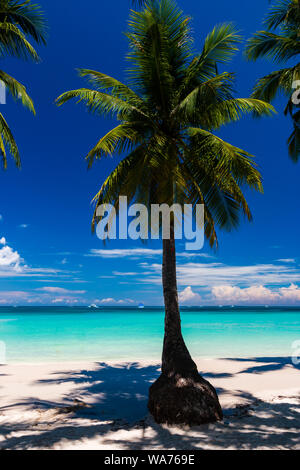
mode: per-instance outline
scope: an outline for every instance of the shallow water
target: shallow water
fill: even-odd
[[[77,307],[55,308],[6,308],[0,309],[0,342],[6,346],[6,362],[40,362],[90,360],[94,361],[127,360],[137,361],[143,359],[160,360],[163,338],[163,330],[164,318],[163,309],[147,308],[143,310],[119,308],[105,308],[97,310]],[[184,337],[192,355],[196,357],[242,357],[291,356],[293,352],[292,343],[300,339],[300,309],[266,309],[262,308],[208,309],[182,309],[182,324]]]

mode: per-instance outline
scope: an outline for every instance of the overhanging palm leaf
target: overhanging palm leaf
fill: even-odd
[[[10,153],[13,157],[17,166],[20,167],[20,157],[18,148],[14,138],[10,129],[2,114],[0,112],[0,152],[2,160],[3,168],[6,169],[7,165],[7,158],[6,147],[8,147]]]
[[[14,56],[25,59],[29,58],[35,61],[39,60],[38,59],[38,55],[34,48],[26,38],[24,34],[20,31],[18,27],[13,24],[9,23],[0,23],[0,57],[10,56]]]
[[[185,77],[179,90],[185,95],[195,87],[195,83],[215,77],[216,73],[216,67],[217,63],[221,64],[225,64],[230,61],[234,54],[237,52],[241,37],[232,24],[224,24],[214,28],[212,32],[208,34],[205,40],[202,53],[195,57],[193,59],[187,67],[185,73]]]
[[[137,123],[127,124],[122,124],[118,126],[110,131],[103,137],[99,141],[93,149],[89,153],[86,158],[88,161],[88,166],[91,167],[93,163],[95,158],[99,159],[103,156],[112,155],[115,153],[121,154],[122,152],[127,151],[139,142],[141,133],[137,129],[140,123],[138,121]],[[135,129],[134,124],[137,124]]]
[[[30,36],[35,42],[45,44],[46,42],[46,31],[47,27],[44,15],[41,10],[39,5],[35,4],[30,0],[23,1],[9,0],[0,0],[0,23],[7,23],[16,25],[17,27],[21,29],[25,36]]]
[[[273,60],[275,62],[285,62],[291,59],[297,60],[300,50],[300,37],[299,33],[300,23],[300,5],[298,0],[277,0],[272,6],[268,15],[264,23],[268,31],[260,31],[253,36],[248,42],[246,49],[246,54],[249,60],[256,60],[263,57]],[[275,99],[279,92],[282,92],[290,98],[286,109],[292,117],[294,126],[294,130],[288,141],[288,146],[289,154],[293,161],[297,161],[300,154],[299,137],[299,114],[293,112],[299,108],[292,100],[292,95],[294,91],[294,84],[299,80],[300,74],[300,64],[296,62],[296,65],[291,67],[272,72],[258,80],[254,87],[252,97],[264,100],[270,103]]]
[[[138,106],[143,108],[143,101],[132,89],[125,85],[121,82],[105,74],[95,71],[87,69],[78,69],[79,76],[88,78],[88,81],[100,91],[102,90],[111,91],[112,96],[125,100],[134,106]],[[144,110],[147,110],[146,105]]]
[[[256,84],[254,88],[252,96],[255,98],[267,101],[268,102],[272,102],[280,90],[287,96],[290,97],[294,82],[300,79],[300,69],[299,65],[296,66],[291,68],[287,68],[272,72],[272,73],[266,76],[261,78]]]
[[[26,0],[22,2],[15,0],[0,0],[0,57],[12,56],[25,59],[29,58],[35,61],[38,61],[38,54],[26,37],[30,37],[38,43],[45,43],[45,34],[46,26],[44,17],[38,5],[33,4],[31,0]],[[2,115],[0,117],[0,150],[4,168],[7,168],[7,159],[6,146],[15,161],[17,166],[20,167],[20,157],[17,145],[7,123]],[[22,104],[35,114],[33,102],[27,93],[26,88],[16,80],[5,72],[0,70],[0,81],[10,93],[14,99],[21,100]]]
[[[20,167],[20,157],[17,145],[10,129],[2,114],[0,116],[0,145],[3,168],[6,169],[7,167],[7,154],[5,148],[7,145],[9,152],[13,157],[17,166]],[[23,106],[27,107],[31,112],[35,114],[35,111],[33,103],[26,91],[26,88],[11,76],[0,70],[0,80],[13,97],[13,98],[17,100],[21,100]]]
[[[299,8],[299,4],[298,0],[277,0],[271,7],[265,19],[264,23],[268,30],[276,29],[276,28],[285,24],[288,24],[296,28],[299,24],[300,14]]]
[[[136,113],[141,116],[145,116],[143,112],[138,108],[132,105],[127,101],[125,101],[117,96],[115,96],[113,90],[111,94],[105,93],[90,89],[84,88],[81,89],[73,90],[63,94],[56,100],[59,107],[64,104],[68,101],[73,98],[78,98],[77,103],[84,102],[91,113],[95,113],[100,115],[113,116],[116,114],[126,113]]]
[[[13,97],[15,99],[20,99],[23,105],[24,106],[28,108],[29,110],[35,114],[35,111],[32,99],[31,99],[27,93],[26,88],[15,79],[1,70],[0,71],[0,81],[4,84],[6,88],[10,93]]]

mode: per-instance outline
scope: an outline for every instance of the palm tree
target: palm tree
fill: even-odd
[[[0,58],[4,59],[5,57],[10,56],[26,59],[38,60],[38,54],[26,37],[30,37],[39,44],[45,44],[45,20],[40,8],[29,0],[21,2],[14,0],[0,0]],[[13,157],[18,167],[20,166],[20,157],[18,148],[12,133],[3,115],[0,112],[0,153],[4,168],[7,168],[7,158],[6,147],[8,147],[10,153]],[[0,80],[13,97],[15,99],[21,99],[22,104],[35,114],[33,102],[27,93],[26,88],[15,79],[0,69]]]
[[[84,88],[66,92],[56,99],[59,106],[74,98],[86,104],[88,110],[98,115],[115,116],[120,124],[103,136],[87,156],[89,167],[96,159],[115,154],[126,154],[103,184],[95,198],[96,208],[103,203],[118,205],[119,195],[125,195],[129,199],[146,205],[166,203],[170,205],[177,203],[205,204],[205,234],[211,246],[217,245],[216,227],[231,230],[238,225],[240,213],[244,213],[251,220],[251,213],[240,186],[245,185],[255,190],[262,191],[261,175],[254,165],[250,154],[222,140],[212,132],[227,123],[238,120],[242,113],[271,114],[272,107],[256,99],[234,99],[232,93],[234,75],[226,72],[218,73],[216,64],[225,64],[236,51],[240,38],[231,24],[214,28],[205,40],[202,52],[198,56],[193,53],[189,21],[171,0],[147,1],[143,11],[131,12],[127,37],[130,45],[129,60],[129,86],[98,71],[79,69],[80,77],[86,77],[94,88]],[[165,306],[165,329],[161,377],[151,386],[148,406],[157,422],[198,424],[215,421],[223,417],[216,392],[212,386],[200,376],[182,337],[176,275],[176,260],[173,219],[171,230],[171,239],[163,241],[163,269],[162,276]],[[93,224],[99,222],[95,211]]]
[[[298,161],[300,154],[300,114],[298,101],[293,100],[293,96],[296,87],[299,88],[300,72],[300,64],[297,57],[300,53],[300,0],[277,0],[271,7],[269,12],[264,22],[266,30],[257,32],[248,42],[246,49],[246,54],[249,60],[256,60],[263,57],[270,59],[277,63],[283,63],[293,60],[294,65],[274,71],[258,80],[253,91],[252,97],[263,100],[271,103],[281,91],[288,97],[288,103],[285,109],[285,115],[290,114],[293,121],[294,130],[288,139],[288,149],[290,157],[294,162]]]

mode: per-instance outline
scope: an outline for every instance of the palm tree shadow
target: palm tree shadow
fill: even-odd
[[[255,366],[246,368],[239,372],[239,374],[248,373],[252,373],[257,374],[274,371],[278,371],[293,365],[290,357],[274,357],[264,357],[242,358],[229,358],[225,360],[228,360],[238,362],[255,363]],[[293,366],[296,367],[296,365]]]
[[[300,415],[297,406],[287,402],[267,403],[258,400],[249,393],[238,391],[234,393],[237,399],[242,395],[248,399],[249,405],[233,408],[226,413],[224,423],[216,423],[213,427],[205,426],[188,429],[170,428],[156,424],[147,414],[148,387],[161,374],[159,365],[140,367],[137,363],[113,366],[102,363],[98,363],[95,369],[89,370],[55,372],[50,379],[37,381],[46,387],[52,384],[71,384],[73,391],[55,402],[39,400],[35,397],[18,404],[29,409],[42,411],[37,424],[27,423],[2,423],[0,433],[7,436],[0,448],[23,449],[38,447],[45,448],[68,441],[69,445],[87,439],[101,439],[102,445],[113,448],[115,444],[129,450],[162,448],[166,449],[175,448],[179,450],[202,448],[228,448],[232,446],[239,449],[251,448],[258,434],[265,446],[276,446],[291,447],[299,444]],[[137,429],[134,441],[125,441],[123,432],[118,438],[112,431]],[[49,424],[49,413],[55,412],[55,421]],[[219,394],[226,393],[226,390],[218,389]]]
[[[97,368],[93,370],[70,371],[55,373],[53,378],[45,380],[41,380],[37,383],[47,385],[58,383],[71,383],[75,385],[75,390],[69,395],[64,397],[62,402],[55,405],[59,407],[62,406],[74,405],[75,416],[82,416],[106,420],[122,420],[130,423],[139,421],[144,418],[147,412],[148,389],[160,374],[160,365],[152,366],[140,367],[138,363],[131,363],[113,366],[103,363],[97,363]],[[44,408],[52,407],[54,403],[44,402],[40,402],[40,406]],[[80,406],[81,402],[89,406]]]

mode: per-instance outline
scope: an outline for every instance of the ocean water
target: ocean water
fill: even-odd
[[[77,307],[73,308],[31,308],[10,308],[0,307],[0,344],[6,348],[6,362],[40,362],[90,360],[94,361],[127,360],[137,361],[143,359],[160,360],[163,340],[164,312],[162,308],[146,308],[142,310],[135,308],[104,308],[97,310]],[[296,341],[300,341],[300,309],[272,309],[242,308],[210,309],[182,309],[182,320],[183,334],[190,351],[194,357],[220,357],[224,358],[281,356],[287,357],[293,354],[292,344]]]

